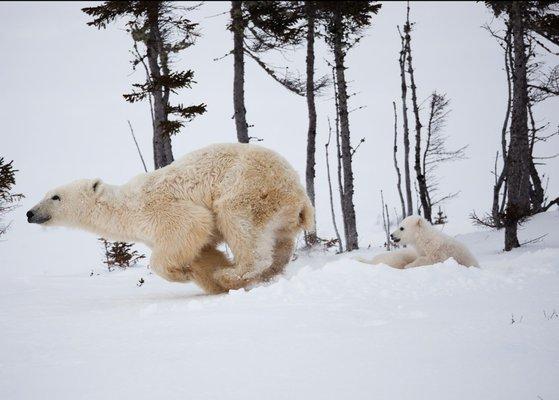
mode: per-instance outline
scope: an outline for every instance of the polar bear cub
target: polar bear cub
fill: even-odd
[[[382,263],[397,268],[409,268],[433,264],[443,262],[451,257],[458,263],[467,267],[473,266],[478,267],[479,265],[476,259],[466,247],[455,239],[441,232],[433,227],[430,223],[420,216],[411,216],[404,219],[394,232],[390,235],[392,240],[396,243],[412,246],[414,249],[405,249],[388,253],[384,253],[377,256],[367,263],[374,264],[378,264]]]

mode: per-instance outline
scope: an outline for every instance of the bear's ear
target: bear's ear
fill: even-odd
[[[101,179],[94,179],[91,188],[92,186],[92,191],[95,193],[99,193],[100,191],[100,187],[102,183]]]
[[[420,227],[424,226],[423,225],[423,220],[420,216],[417,221],[417,225]]]

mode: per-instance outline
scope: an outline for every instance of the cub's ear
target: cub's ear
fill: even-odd
[[[101,188],[102,182],[102,180],[100,179],[94,179],[91,188],[92,186],[92,191],[95,193],[99,193]]]
[[[420,227],[424,226],[423,225],[423,218],[419,217],[417,221],[417,225]]]

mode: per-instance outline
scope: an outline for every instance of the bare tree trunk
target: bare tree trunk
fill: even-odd
[[[325,145],[326,164],[327,170],[327,175],[329,192],[331,215],[334,229],[338,243],[338,249],[339,253],[343,253],[343,247],[339,231],[337,225],[335,212],[334,207],[332,185],[331,180],[329,158],[329,154],[328,149],[330,144],[331,134],[332,132],[330,124],[330,120],[328,120],[329,128],[329,132],[328,141]]]
[[[160,60],[161,70],[164,76],[170,76],[170,71],[168,65],[168,55],[163,45],[163,41],[159,27],[159,23],[155,28],[157,38],[157,42]],[[171,138],[169,134],[165,134],[167,140],[164,141],[164,146],[165,156],[168,164],[174,161],[174,158],[172,150]],[[169,105],[170,88],[166,86],[162,87],[163,95],[163,100],[165,116],[165,120],[168,121],[168,113],[167,109]]]
[[[409,216],[413,214],[413,207],[411,183],[409,155],[410,149],[408,115],[407,98],[407,84],[405,72],[406,46],[404,37],[400,34],[402,43],[402,47],[400,52],[399,59],[401,83],[402,111],[403,125],[404,158],[404,175],[407,211],[407,213],[403,216]]]
[[[356,219],[353,198],[354,189],[352,165],[352,152],[350,140],[350,133],[348,113],[348,103],[347,84],[345,78],[344,54],[342,46],[342,17],[340,9],[336,8],[334,19],[335,28],[334,47],[335,68],[338,87],[338,95],[340,126],[341,146],[341,152],[344,178],[343,187],[344,195],[342,201],[342,208],[345,222],[346,250],[350,251],[358,249],[358,236],[356,226]]]
[[[148,63],[151,75],[151,80],[154,84],[154,88],[152,93],[153,99],[153,112],[154,116],[153,125],[153,139],[154,165],[155,169],[161,168],[173,162],[171,139],[169,135],[164,132],[164,124],[167,120],[166,105],[164,100],[163,89],[161,83],[161,71],[159,63],[160,54],[159,15],[159,2],[150,2],[148,8],[147,16],[148,14],[149,35],[146,43]]]
[[[245,22],[242,13],[242,1],[232,1],[231,14],[231,28],[234,38],[234,47],[233,51],[234,61],[234,78],[233,91],[234,117],[236,126],[237,138],[240,143],[249,143],[248,129],[248,125],[246,121],[246,114],[244,92],[244,40]]]
[[[147,167],[144,160],[142,153],[135,136],[133,128],[131,124],[130,120],[127,120],[132,137],[134,142],[141,161],[143,168],[146,173],[148,172]]]
[[[514,58],[513,81],[513,97],[511,127],[511,138],[507,158],[507,171],[508,197],[505,222],[505,251],[509,251],[513,248],[520,246],[517,234],[517,228],[518,222],[528,215],[530,210],[530,185],[529,162],[530,153],[528,136],[527,113],[528,98],[527,87],[527,60],[524,37],[525,33],[524,20],[521,10],[521,3],[517,1],[512,3],[511,22],[513,40]]]
[[[382,213],[383,223],[383,227],[385,234],[385,246],[387,251],[391,251],[390,229],[390,222],[388,213],[388,209],[384,202],[383,192],[382,190],[380,191],[381,197],[381,203]]]
[[[315,7],[312,1],[305,1],[305,7],[307,22],[307,45],[306,68],[306,95],[308,110],[308,118],[309,120],[307,138],[306,180],[306,190],[313,206],[315,206],[315,164],[316,142],[316,133],[317,119],[315,101],[314,66],[315,60],[314,50],[315,30]],[[305,238],[308,245],[313,245],[317,242],[316,223],[315,230],[306,234]]]
[[[411,25],[409,19],[409,11],[410,9],[408,1],[407,12],[407,19],[404,27],[405,41],[406,46],[408,70],[407,71],[410,77],[411,91],[411,96],[413,111],[415,118],[415,158],[414,169],[415,169],[421,206],[423,211],[423,217],[431,223],[431,207],[428,198],[428,190],[424,173],[421,167],[421,131],[422,125],[420,119],[413,65],[412,61],[411,38]]]
[[[507,80],[507,105],[501,133],[501,148],[503,163],[503,167],[497,179],[497,160],[496,158],[495,171],[496,180],[493,191],[492,219],[495,226],[498,230],[503,227],[503,214],[502,216],[503,206],[499,204],[499,199],[502,187],[506,180],[507,141],[507,136],[508,126],[512,105],[512,80],[510,64],[512,56],[511,41],[511,32],[509,28],[505,37],[505,68]],[[503,200],[503,205],[507,195],[507,185],[502,192]]]
[[[401,204],[402,210],[402,218],[406,217],[406,212],[404,199],[401,186],[401,175],[397,160],[397,115],[396,104],[397,103],[393,102],[394,116],[394,139],[393,152],[394,164],[397,176],[397,188]]]
[[[535,165],[533,151],[538,129],[534,118],[530,101],[528,99],[528,113],[530,121],[530,144],[529,171],[532,184],[530,192],[531,212],[533,214],[541,212],[545,198],[545,192],[539,174]]]
[[[338,86],[334,67],[332,71],[333,77],[334,98],[336,115],[335,122],[336,126],[335,130],[336,138],[336,147],[337,169],[337,179],[339,196],[341,205],[343,203],[344,193],[343,187],[342,170],[342,161],[340,139],[340,124],[338,96]],[[343,217],[342,220],[344,227],[344,234],[346,230],[346,221]],[[342,209],[342,218],[343,216],[343,207]]]

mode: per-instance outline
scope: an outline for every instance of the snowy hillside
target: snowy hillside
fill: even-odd
[[[559,394],[559,230],[559,214],[555,211],[537,216],[525,226],[520,236],[525,240],[547,235],[541,240],[506,254],[494,250],[502,247],[502,233],[480,231],[459,236],[480,259],[482,269],[464,268],[451,262],[404,271],[358,263],[346,254],[339,256],[329,253],[298,254],[285,276],[272,284],[219,296],[205,296],[194,285],[170,284],[141,267],[108,273],[99,264],[91,273],[68,265],[50,269],[47,261],[37,269],[19,269],[0,279],[0,352],[1,356],[0,389],[1,399],[24,399],[43,398],[70,399],[128,398],[133,399],[313,399],[556,399]],[[360,255],[369,257],[382,249],[360,250]],[[0,263],[5,269],[12,263],[0,252]],[[146,282],[137,287],[140,277]]]

